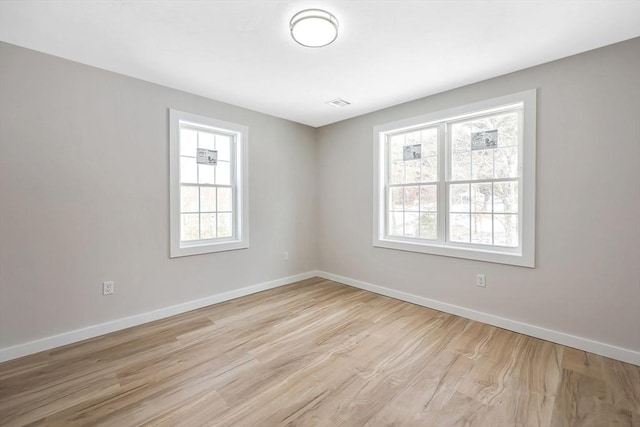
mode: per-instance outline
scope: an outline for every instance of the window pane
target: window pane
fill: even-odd
[[[479,184],[471,184],[471,212],[492,212],[492,183],[481,183]]]
[[[451,184],[449,188],[450,192],[450,212],[470,212],[469,184]]]
[[[180,157],[180,183],[197,183],[197,166],[195,158],[185,157]]]
[[[420,211],[429,211],[433,212],[437,211],[437,185],[428,185],[426,186],[420,186]]]
[[[423,157],[422,162],[421,178],[420,179],[421,182],[433,182],[437,181],[438,173],[437,169],[438,165],[437,156],[432,156],[430,157]]]
[[[519,121],[517,111],[493,117],[493,122],[492,127],[498,130],[498,147],[514,146],[518,146],[518,129]]]
[[[494,149],[487,149],[483,150],[476,150],[472,152],[472,179],[489,179],[493,178],[493,155]]]
[[[514,177],[517,172],[517,147],[519,138],[518,134],[519,120],[517,112],[511,112],[450,125],[451,135],[452,180],[487,179],[494,177],[493,166],[493,151],[496,151],[496,168],[495,177]],[[467,162],[463,158],[463,153],[471,151],[471,144],[472,134],[484,131],[497,131],[497,149],[481,150],[472,150],[473,164],[473,174],[471,177],[466,171]],[[502,147],[512,147],[512,149],[502,152],[500,158],[497,157]],[[515,153],[515,161],[507,160],[512,156],[511,152]]]
[[[471,243],[485,244],[492,245],[492,216],[489,214],[473,214],[471,217]]]
[[[215,184],[215,175],[214,177],[215,170],[214,166],[210,165],[198,164],[199,174],[199,184]]]
[[[419,195],[420,195],[418,186],[406,186],[404,193],[404,211],[412,211],[417,212],[419,209]]]
[[[218,213],[217,216],[217,238],[227,237],[231,237],[233,235],[232,230],[233,230],[232,219],[232,213]]]
[[[405,162],[401,160],[391,162],[390,177],[390,184],[404,184],[404,170],[405,170],[404,166]]]
[[[513,178],[518,177],[518,151],[517,147],[512,147],[510,148],[501,148],[495,150],[495,174],[496,178]]]
[[[416,183],[420,182],[421,174],[421,159],[416,159],[418,160],[413,160],[405,161],[405,175],[406,183]]]
[[[216,214],[212,213],[201,214],[201,220],[200,218],[201,223],[200,236],[201,239],[209,239],[216,238]]]
[[[213,150],[215,149],[215,135],[211,133],[207,132],[200,131],[199,133],[198,131],[198,147]]]
[[[419,214],[411,212],[405,212],[404,219],[405,219],[404,232],[405,237],[419,237]]]
[[[404,208],[403,199],[404,201],[404,187],[392,187],[390,190],[390,210],[398,211],[402,211]]]
[[[230,169],[230,163],[225,161],[218,161],[217,165],[215,168],[216,180],[216,184],[221,185],[230,185],[231,176]]]
[[[437,239],[437,213],[421,213],[420,218],[420,237],[428,239]]]
[[[494,197],[493,206],[494,212],[505,213],[518,213],[518,182],[501,182],[499,183],[494,183]]]
[[[414,145],[421,144],[421,134],[420,130],[415,132],[407,133],[405,137],[405,145]]]
[[[471,177],[471,152],[452,153],[451,170],[451,178],[453,181],[460,180],[469,180]]]
[[[181,240],[184,241],[199,240],[199,214],[181,214]]]
[[[389,212],[389,235],[394,236],[403,236],[404,232],[404,214],[401,212]]]
[[[216,188],[208,187],[200,187],[200,212],[216,212]]]
[[[216,135],[216,149],[218,152],[218,160],[230,161],[230,157],[231,137],[224,135]]]
[[[182,128],[180,130],[180,138],[179,142],[180,148],[180,155],[185,156],[196,157],[197,137],[197,132],[194,130]]]
[[[470,214],[451,214],[450,216],[449,237],[451,241],[456,242],[469,242],[470,238]]]
[[[389,152],[391,161],[403,161],[403,148],[405,139],[404,135],[397,135],[389,137]]]
[[[181,213],[192,212],[199,212],[198,197],[198,187],[192,186],[181,186]]]
[[[471,142],[471,133],[496,130],[498,139],[497,142],[498,147],[514,146],[518,145],[518,112],[510,112],[476,119],[468,121],[454,124],[451,128],[452,132],[452,147],[453,151],[469,150],[465,147]]]
[[[217,212],[227,212],[232,211],[232,192],[231,188],[217,188]]]
[[[518,232],[518,214],[496,214],[494,217],[494,244],[499,246],[516,247],[518,246],[519,233]]]
[[[429,129],[421,131],[422,151],[422,156],[433,156],[437,155],[437,128],[433,128]]]
[[[471,151],[471,127],[470,123],[456,123],[450,127],[451,131],[451,153],[460,152],[467,152],[467,153]]]

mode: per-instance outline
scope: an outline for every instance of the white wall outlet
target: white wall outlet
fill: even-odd
[[[476,286],[478,287],[482,287],[482,288],[486,287],[486,278],[484,274],[477,274],[476,281]]]
[[[286,251],[285,250],[284,255],[283,257],[284,261],[288,261],[289,259],[289,253],[290,252]]]
[[[104,282],[103,283],[103,296],[110,295],[114,294],[114,282],[112,281],[106,281]]]

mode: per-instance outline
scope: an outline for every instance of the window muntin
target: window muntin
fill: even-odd
[[[414,251],[527,266],[533,266],[535,194],[535,90],[376,127],[374,132],[375,152],[375,190],[378,198],[374,203],[374,246]],[[402,155],[401,150],[419,145],[421,151],[415,160]],[[425,133],[429,133],[430,141],[426,142]]]
[[[247,127],[197,115],[171,110],[170,114],[171,186],[171,257],[244,248],[248,247],[248,222],[246,169],[247,165]],[[198,162],[198,150],[204,150],[212,154],[215,161]]]

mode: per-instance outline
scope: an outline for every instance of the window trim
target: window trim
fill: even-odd
[[[248,127],[238,124],[172,109],[169,109],[169,154],[170,242],[170,258],[242,249],[249,248],[249,208],[248,185]],[[236,189],[233,193],[235,237],[220,239],[205,239],[181,243],[180,236],[180,144],[179,138],[180,122],[189,123],[201,128],[209,128],[215,131],[233,135],[234,139],[231,155],[235,155],[235,164],[232,170],[233,181],[231,187]]]
[[[535,268],[535,212],[536,190],[536,105],[537,89],[532,89],[495,98],[375,126],[373,130],[373,246],[383,248],[430,254]],[[398,237],[385,236],[386,200],[386,178],[387,170],[385,150],[386,135],[416,128],[434,126],[445,121],[454,121],[474,116],[480,112],[498,111],[519,103],[523,104],[523,114],[521,138],[519,146],[519,178],[521,195],[520,200],[520,247],[514,250],[504,249],[497,250],[491,246],[474,245],[474,247],[439,240],[429,241]],[[439,132],[438,138],[439,142],[439,151],[438,174],[438,206],[445,206],[448,181],[445,176],[448,157],[447,142],[440,139],[449,137]],[[439,236],[445,236],[441,232],[440,227],[445,227],[445,221],[440,217],[449,213],[445,210],[438,209],[438,222]]]

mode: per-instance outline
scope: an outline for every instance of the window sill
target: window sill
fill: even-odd
[[[374,239],[373,244],[374,247],[437,255],[451,257],[510,265],[524,267],[535,268],[533,253],[528,255],[518,252],[506,252],[478,249],[433,243],[414,242],[401,240],[395,240],[391,238],[386,238],[382,239]]]
[[[195,243],[189,245],[177,247],[172,247],[170,255],[171,258],[203,254],[220,252],[244,249],[249,249],[249,241],[225,241],[227,242],[209,243],[205,243],[201,244]]]

